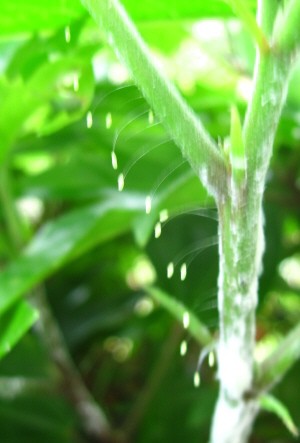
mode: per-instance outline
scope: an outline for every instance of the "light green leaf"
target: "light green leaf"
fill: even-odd
[[[80,0],[52,0],[48,2],[46,10],[44,4],[38,0],[19,0],[16,2],[5,1],[1,3],[0,35],[23,34],[29,32],[36,32],[45,30],[56,29],[60,27],[69,25],[72,21],[84,16],[84,10],[81,4]],[[124,0],[124,5],[135,20],[143,21],[148,20],[177,19],[191,19],[215,17],[232,17],[232,12],[229,6],[222,0],[215,0],[212,2],[188,2],[181,0],[177,0],[170,3],[168,0],[161,0],[137,2],[133,0]],[[247,0],[252,9],[256,6],[255,0]]]
[[[135,20],[150,20],[173,19],[192,19],[216,17],[232,17],[232,12],[230,7],[222,0],[216,0],[209,2],[200,2],[192,1],[188,2],[183,0],[174,0],[171,2],[167,0],[145,0],[142,2],[137,2],[133,0],[124,0],[122,2],[129,13]],[[252,10],[256,8],[256,1],[252,0],[243,0],[250,6]]]
[[[69,58],[43,64],[32,76],[28,82],[27,87],[33,97],[38,91],[38,96],[44,107],[48,103],[48,112],[46,116],[44,124],[38,121],[35,129],[39,136],[57,131],[59,129],[82,117],[90,104],[94,90],[94,80],[91,66],[87,60],[83,57],[69,57]],[[73,89],[73,82],[75,78],[78,79],[78,89],[75,93]]]
[[[26,86],[23,81],[19,78],[9,82],[8,79],[2,76],[0,79],[0,124],[1,142],[0,159],[0,164],[2,163],[8,151],[19,132],[22,124],[28,115],[29,115],[40,105],[40,101],[36,94],[32,95],[26,88]]]
[[[23,34],[29,32],[34,32],[56,28],[70,24],[71,21],[78,18],[83,15],[84,11],[79,0],[52,0],[46,4],[37,0],[19,0],[16,2],[5,1],[1,2],[0,33],[2,35],[17,34]]]
[[[144,199],[139,196],[124,192],[121,197],[118,193],[111,192],[103,203],[93,205],[79,209],[45,225],[29,245],[21,256],[4,270],[0,275],[0,313],[5,311],[21,296],[57,269],[96,245],[122,233],[130,229],[133,217],[143,208]]]
[[[0,163],[4,161],[6,155],[18,136],[31,132],[37,132],[39,136],[56,130],[82,117],[89,105],[93,94],[93,76],[91,67],[86,61],[75,57],[41,65],[26,83],[20,78],[11,81],[4,77],[0,77],[0,129],[2,140],[2,148],[0,154]],[[80,77],[81,81],[77,92],[72,91],[72,80],[74,76]]]
[[[277,417],[281,419],[284,424],[294,437],[299,436],[299,432],[286,406],[279,400],[273,396],[269,394],[265,394],[260,396],[259,400],[261,408],[269,412],[274,413]]]
[[[12,307],[1,316],[0,321],[0,359],[12,349],[12,348],[27,331],[34,323],[38,318],[38,314],[37,310],[32,307],[27,303],[25,301],[21,301]]]

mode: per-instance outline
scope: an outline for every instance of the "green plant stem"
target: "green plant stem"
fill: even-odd
[[[262,201],[265,182],[271,156],[275,134],[285,98],[291,64],[291,56],[297,46],[299,39],[298,15],[300,4],[297,0],[291,0],[281,24],[277,26],[270,47],[261,42],[261,28],[267,37],[271,36],[277,8],[270,0],[259,0],[260,23],[251,28],[258,42],[254,79],[254,92],[248,107],[243,128],[243,136],[246,160],[246,173],[241,181],[237,181],[226,165],[222,154],[217,150],[198,119],[155,65],[149,52],[118,0],[82,0],[106,36],[108,41],[125,64],[146,98],[208,190],[216,199],[219,212],[219,256],[220,262],[218,303],[220,322],[220,334],[217,352],[219,368],[220,390],[211,432],[211,443],[246,443],[259,407],[258,401],[248,396],[254,381],[255,311],[257,303],[258,283],[264,246]],[[249,22],[249,16],[243,13],[245,20]],[[295,13],[296,18],[289,18],[290,13]],[[235,4],[243,7],[242,3],[236,0]]]
[[[173,85],[162,72],[162,67],[157,64],[126,12],[118,0],[81,0],[97,23],[100,29],[104,31],[107,41],[113,48],[118,56],[125,65],[152,108],[167,130],[170,136],[180,148],[184,157],[188,160],[197,175],[201,177],[204,184],[212,195],[223,195],[226,190],[227,184],[225,170],[226,170],[224,158],[217,146],[203,126],[199,118],[186,103]]]
[[[220,391],[213,420],[211,434],[211,443],[245,443],[250,433],[253,421],[258,411],[258,403],[254,400],[245,401],[245,394],[252,388],[254,363],[253,356],[255,341],[255,310],[257,302],[257,289],[259,268],[262,253],[261,234],[258,230],[258,226],[262,227],[260,214],[254,214],[258,219],[254,226],[246,223],[248,214],[245,210],[247,199],[244,188],[238,189],[232,180],[232,193],[224,202],[219,202],[219,254],[220,264],[218,285],[219,333],[219,339],[217,348],[218,364],[218,374],[220,382]],[[249,237],[253,243],[248,254]]]
[[[291,330],[285,338],[281,342],[271,355],[266,358],[258,367],[254,387],[254,393],[257,393],[268,390],[281,380],[286,373],[300,357],[300,323],[295,328]]]
[[[230,5],[231,3],[232,8],[244,23],[246,27],[247,27],[254,38],[259,48],[262,53],[268,52],[269,48],[269,45],[265,35],[252,14],[247,3],[243,0],[230,0]]]
[[[299,49],[300,45],[300,4],[299,0],[290,0],[287,5],[282,16],[277,22],[274,31],[273,40],[275,49],[279,52],[286,55],[292,55]]]
[[[272,43],[272,38],[273,28],[276,17],[278,10],[279,5],[277,1],[271,0],[258,0],[257,20],[260,24],[260,27],[268,39],[269,41],[269,50]]]
[[[254,92],[247,110],[243,131],[246,160],[246,180],[239,185],[231,178],[231,187],[227,198],[218,204],[219,214],[220,251],[219,296],[220,335],[218,349],[220,392],[214,417],[211,436],[211,443],[245,443],[248,439],[253,422],[260,408],[256,399],[247,397],[247,393],[251,391],[254,381],[255,314],[258,295],[258,279],[261,269],[261,264],[264,245],[262,200],[267,171],[272,153],[274,139],[285,98],[291,64],[291,59],[271,50],[264,53],[257,49],[254,79]],[[263,26],[270,31],[274,18],[274,11],[264,6],[261,10]]]
[[[83,382],[80,374],[73,362],[68,350],[61,332],[51,311],[44,293],[41,286],[33,292],[33,301],[39,311],[41,321],[38,324],[39,330],[48,351],[59,370],[62,376],[63,387],[67,395],[81,419],[82,425],[87,436],[98,439],[105,442],[110,441],[111,431],[108,421],[104,413],[95,401],[86,387]]]

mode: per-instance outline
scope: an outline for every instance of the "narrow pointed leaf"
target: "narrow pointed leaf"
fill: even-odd
[[[281,419],[284,424],[294,437],[296,437],[300,434],[286,406],[279,400],[273,396],[268,394],[260,396],[260,404],[261,408],[269,412],[274,413],[277,417]]]
[[[68,262],[79,256],[94,246],[130,229],[134,215],[143,207],[144,199],[124,193],[121,198],[114,198],[113,194],[103,203],[89,206],[75,211],[45,225],[29,245],[22,255],[0,273],[0,314],[8,309],[15,301],[38,283]]]
[[[1,316],[0,321],[0,358],[7,354],[19,340],[28,330],[35,322],[38,318],[38,314],[37,310],[32,307],[27,303],[25,301],[21,301],[8,310],[5,314]]]

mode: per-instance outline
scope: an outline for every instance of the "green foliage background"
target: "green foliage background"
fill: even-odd
[[[169,313],[165,311],[144,292],[145,263],[155,271],[155,284],[186,305],[214,334],[218,325],[216,291],[218,265],[217,246],[213,245],[193,257],[184,282],[180,281],[178,267],[174,278],[167,280],[166,265],[190,248],[199,247],[217,234],[217,225],[211,200],[159,123],[149,124],[149,107],[104,42],[102,36],[78,0],[53,0],[46,5],[36,0],[11,2],[2,1],[0,23],[0,193],[0,315],[0,436],[3,443],[40,441],[61,443],[91,441],[82,431],[82,425],[66,392],[62,375],[51,359],[36,324],[35,292],[43,291],[83,381],[106,413],[113,429],[122,430],[129,441],[154,442],[206,441],[217,392],[216,369],[204,362],[201,371],[201,388],[194,389],[193,378],[200,350],[199,345]],[[124,3],[150,47],[215,139],[224,139],[229,132],[230,106],[235,103],[243,115],[246,103],[240,88],[252,77],[254,48],[250,38],[225,2],[144,1],[138,3],[128,0]],[[299,278],[282,278],[278,268],[284,259],[293,257],[293,263],[300,263],[299,184],[300,97],[298,88],[300,71],[296,66],[278,133],[265,198],[265,224],[267,241],[258,312],[258,339],[261,343],[275,343],[300,319]],[[288,442],[292,439],[281,423],[271,415],[262,414],[257,422],[252,442]],[[299,364],[276,389],[277,396],[286,403],[297,425],[300,421],[298,386]],[[162,209],[168,209],[171,216],[159,239],[154,239],[153,230]],[[42,212],[33,219],[22,207],[32,201],[40,205]],[[117,191],[117,175],[132,165],[126,177],[124,192]],[[115,145],[120,171],[111,168],[111,150]],[[145,215],[145,197],[153,195],[153,208],[150,215]],[[188,339],[188,353],[183,358],[179,354],[180,341]],[[91,110],[94,124],[87,129],[86,116]],[[105,127],[108,113],[112,115],[112,127]]]

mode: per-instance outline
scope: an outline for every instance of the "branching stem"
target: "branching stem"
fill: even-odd
[[[117,55],[125,65],[152,108],[167,130],[171,137],[181,150],[183,155],[189,162],[191,166],[207,187],[210,193],[216,196],[223,195],[227,188],[225,160],[222,154],[202,124],[200,119],[186,103],[170,80],[163,74],[162,69],[155,60],[126,12],[118,0],[82,0],[99,26],[105,33],[108,42],[114,49]],[[169,107],[168,103],[173,103]]]
[[[39,331],[45,343],[47,350],[51,356],[53,361],[59,370],[62,377],[62,382],[67,396],[72,403],[80,418],[82,426],[87,436],[98,439],[105,442],[110,440],[111,430],[107,419],[104,413],[100,407],[95,401],[83,382],[81,376],[74,363],[70,355],[59,327],[52,313],[41,286],[33,292],[33,300],[40,313]]]
[[[254,381],[255,312],[258,294],[258,281],[264,248],[262,201],[265,182],[273,147],[274,139],[286,94],[291,63],[290,54],[280,54],[272,48],[267,53],[257,49],[253,95],[248,107],[243,129],[243,137],[246,159],[246,181],[238,186],[232,179],[228,199],[219,203],[220,258],[219,293],[220,335],[218,352],[220,391],[212,428],[211,443],[246,443],[259,407],[256,399],[247,395],[252,389]],[[259,8],[261,23],[269,34],[274,21],[274,9],[269,3]]]
[[[258,400],[248,395],[254,385],[255,312],[258,294],[258,284],[264,246],[262,198],[276,131],[284,102],[293,58],[300,41],[300,1],[290,0],[286,10],[281,17],[277,16],[278,2],[274,0],[258,0],[258,22],[254,19],[241,0],[232,0],[233,5],[254,36],[258,46],[255,65],[253,94],[248,106],[241,137],[245,151],[245,167],[242,174],[234,174],[232,156],[225,160],[225,155],[219,151],[199,120],[156,64],[141,37],[118,0],[82,0],[92,15],[119,57],[127,67],[145,97],[210,193],[216,198],[219,214],[219,256],[220,262],[218,303],[220,322],[218,353],[220,392],[212,426],[211,443],[246,443],[259,408]],[[283,358],[283,352],[279,350],[270,361],[274,362],[280,375],[291,363],[291,352]],[[259,380],[268,380],[271,366],[267,360],[261,369]],[[292,343],[298,335],[298,330],[288,338]],[[297,346],[297,358],[300,351]],[[290,344],[289,349],[295,349]]]

